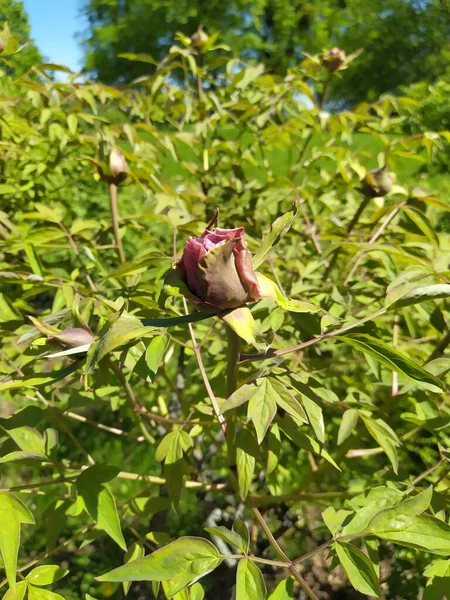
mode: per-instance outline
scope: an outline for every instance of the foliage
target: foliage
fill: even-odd
[[[410,86],[403,90],[407,95],[417,101],[417,105],[415,106],[409,119],[408,123],[412,131],[439,130],[446,130],[450,129],[450,73],[446,76],[441,78],[430,84],[424,81]]]
[[[3,63],[3,67],[6,67],[7,73],[19,75],[28,72],[30,68],[42,62],[42,57],[36,45],[29,39],[30,33],[30,27],[27,14],[21,1],[15,0],[0,0],[0,23],[2,26],[7,22],[12,34],[18,37],[19,44],[25,45],[22,51],[15,57],[13,62]]]
[[[450,51],[448,41],[448,6],[438,0],[428,0],[424,2],[397,0],[354,0],[350,2],[339,0],[323,0],[312,2],[301,0],[233,0],[229,2],[190,0],[135,0],[129,3],[118,0],[84,0],[83,12],[90,25],[84,36],[86,55],[85,64],[87,71],[107,83],[129,81],[146,74],[152,69],[152,62],[129,63],[119,56],[130,52],[150,55],[157,63],[166,55],[172,44],[173,37],[178,30],[190,37],[202,23],[209,33],[222,32],[224,41],[236,55],[245,60],[263,61],[268,69],[280,74],[299,63],[303,52],[316,53],[324,48],[338,45],[349,53],[365,49],[356,67],[333,86],[333,100],[354,103],[366,99],[373,102],[381,93],[398,90],[399,86],[423,80],[432,81],[443,73],[450,63]]]
[[[235,584],[237,599],[300,597],[300,589],[313,600],[331,589],[329,570],[339,568],[341,592],[350,585],[365,595],[412,598],[439,598],[439,590],[448,589],[450,544],[448,459],[450,416],[446,391],[450,362],[444,353],[448,345],[449,244],[435,226],[442,212],[449,212],[449,195],[428,190],[427,170],[450,137],[446,131],[403,134],[412,99],[391,96],[333,115],[322,112],[326,94],[345,71],[329,76],[317,56],[306,59],[282,77],[257,66],[229,60],[212,37],[199,53],[181,33],[165,61],[137,87],[118,89],[69,77],[66,83],[51,82],[52,65],[34,68],[32,78],[7,78],[9,88],[21,90],[13,104],[7,86],[1,95],[2,148],[0,280],[2,433],[0,467],[2,471],[0,545],[5,571],[5,598],[43,599],[172,597],[181,600],[230,597]],[[222,227],[244,226],[263,299],[228,313],[198,312],[185,303],[186,285],[171,268],[190,235],[200,235],[218,207]],[[366,193],[385,162],[398,179],[383,198]],[[320,582],[310,565],[326,554],[333,559]],[[120,148],[127,163],[128,177],[124,180],[123,163],[110,165],[107,158]],[[219,83],[214,75],[214,64],[224,66]],[[301,102],[306,96],[314,105],[310,111]],[[172,73],[184,73],[183,88]],[[128,54],[130,64],[143,58]]]

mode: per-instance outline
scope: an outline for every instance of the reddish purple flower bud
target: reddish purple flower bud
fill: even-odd
[[[322,60],[322,64],[326,69],[332,73],[338,70],[343,64],[346,58],[346,52],[336,47],[325,53]]]
[[[181,259],[177,265],[181,275],[189,290],[195,298],[194,302],[205,309],[225,310],[238,307],[261,298],[261,293],[256,276],[253,270],[252,257],[244,237],[244,228],[226,229],[217,228],[213,231],[206,230],[201,237],[189,237]]]
[[[47,338],[50,340],[56,341],[66,348],[73,348],[94,343],[94,338],[92,333],[82,328],[68,328],[57,334],[53,334]]]

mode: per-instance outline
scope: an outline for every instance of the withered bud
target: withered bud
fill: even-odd
[[[322,65],[331,73],[333,73],[341,68],[346,58],[346,52],[336,47],[324,53],[322,61]]]
[[[128,170],[127,163],[123,154],[118,150],[114,149],[110,152],[109,161],[109,165],[111,174],[116,184],[121,182],[125,180],[127,176]]]
[[[197,30],[191,37],[191,46],[195,48],[200,48],[208,41],[209,37],[204,30],[204,29],[203,25],[199,25],[198,29]]]
[[[94,338],[91,332],[85,329],[81,328],[67,328],[59,333],[48,336],[48,341],[54,341],[58,343],[62,346],[66,348],[74,348],[94,343]]]
[[[390,192],[394,184],[393,176],[389,171],[387,165],[386,165],[378,169],[374,169],[368,172],[362,183],[362,191],[364,195],[371,198],[384,196]]]

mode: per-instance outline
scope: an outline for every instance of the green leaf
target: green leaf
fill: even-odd
[[[251,484],[255,469],[256,462],[256,458],[258,451],[257,441],[248,429],[241,429],[236,436],[236,457],[238,476],[238,485],[240,495],[243,501],[248,493]]]
[[[86,367],[87,373],[91,373],[97,364],[104,356],[130,341],[154,334],[154,328],[162,328],[196,322],[211,318],[213,315],[210,313],[196,313],[179,317],[164,319],[146,319],[140,320],[135,317],[127,315],[123,315],[116,321],[108,332],[97,342],[91,345],[87,360]]]
[[[274,300],[279,307],[290,312],[303,313],[309,313],[313,314],[322,311],[322,309],[310,303],[285,297],[277,284],[261,273],[256,274],[261,292],[262,298],[268,298]]]
[[[247,343],[253,345],[257,345],[257,337],[260,335],[257,324],[253,317],[252,313],[248,307],[241,307],[221,317],[233,331]]]
[[[50,585],[58,581],[67,575],[70,571],[61,568],[57,565],[47,565],[43,566],[39,566],[35,568],[27,575],[26,579],[28,583],[38,586],[45,586]]]
[[[63,379],[78,369],[79,365],[75,362],[68,367],[59,369],[49,373],[28,375],[24,377],[11,380],[0,383],[0,391],[5,391],[15,389],[40,387],[55,383],[57,381]]]
[[[384,450],[390,461],[396,474],[398,473],[398,458],[397,449],[401,444],[400,440],[390,426],[385,423],[382,419],[374,419],[361,414],[362,419],[369,433],[378,443]]]
[[[8,493],[0,493],[0,515],[3,515],[0,519],[0,551],[9,585],[14,596],[16,589],[16,578],[17,562],[20,540],[20,524],[35,524],[34,517],[25,505],[17,498],[13,495]]]
[[[245,384],[236,390],[224,403],[221,408],[223,413],[238,407],[248,402],[257,391],[257,386],[254,384]]]
[[[222,561],[222,557],[212,543],[201,538],[191,537],[182,537],[175,541],[145,557],[119,567],[97,578],[98,581],[124,582],[129,581],[171,581],[171,586],[168,592],[169,598],[179,591],[215,569]]]
[[[92,345],[89,351],[86,365],[86,369],[88,373],[92,372],[96,364],[105,356],[119,347],[135,339],[139,339],[147,335],[151,335],[155,332],[152,327],[144,326],[140,320],[135,317],[129,316],[121,316],[112,326],[110,330],[102,337],[97,342]]]
[[[255,563],[248,559],[240,559],[237,570],[236,589],[236,600],[265,600],[267,593],[265,582],[262,573]]]
[[[17,193],[17,188],[11,185],[5,184],[0,184],[0,195],[11,194]]]
[[[177,462],[181,458],[183,457],[183,453],[188,451],[193,445],[192,439],[186,431],[180,429],[168,433],[161,441],[156,451],[155,456],[156,460],[160,462],[164,460],[169,464]]]
[[[241,545],[243,553],[247,554],[249,550],[250,539],[249,532],[247,526],[244,521],[238,519],[234,523],[232,527],[233,532],[239,535],[242,541]]]
[[[263,240],[253,258],[253,266],[255,271],[265,259],[271,248],[279,242],[289,230],[297,214],[297,209],[294,208],[283,215],[277,218],[271,226],[270,231],[263,236]]]
[[[21,314],[17,312],[14,306],[4,293],[0,293],[0,323],[8,323],[23,320]]]
[[[270,378],[269,382],[273,389],[276,402],[283,410],[293,417],[305,423],[308,423],[308,418],[303,407],[286,386],[277,379]]]
[[[294,600],[294,577],[288,577],[280,582],[272,593],[268,598],[268,600]]]
[[[307,414],[309,422],[319,442],[325,442],[325,428],[322,409],[319,405],[306,396],[303,396],[302,403],[305,410]]]
[[[114,468],[100,465],[94,465],[80,474],[77,480],[77,486],[78,492],[84,503],[86,511],[98,525],[100,529],[104,530],[125,552],[126,544],[121,530],[119,518],[114,497],[111,492],[104,484],[117,476],[119,470]]]
[[[431,224],[428,218],[420,211],[410,206],[403,207],[403,211],[420,230],[434,245],[439,246],[439,241],[438,237]]]
[[[362,593],[377,597],[381,597],[381,592],[377,576],[374,568],[371,562],[363,552],[354,546],[350,544],[342,542],[335,542],[333,546],[336,552],[340,562],[350,582],[355,589]]]
[[[145,553],[144,546],[140,542],[136,542],[131,544],[125,555],[124,560],[124,564],[127,564],[143,557]],[[127,595],[132,582],[126,581],[122,583],[125,597]]]
[[[426,490],[391,507],[387,508],[382,511],[377,513],[370,522],[367,527],[367,531],[375,533],[375,530],[386,529],[387,525],[391,523],[395,523],[396,518],[409,517],[413,517],[421,515],[429,506],[431,502],[433,494],[433,487],[429,486]]]
[[[255,428],[257,435],[258,444],[261,444],[270,425],[277,411],[276,393],[267,378],[263,378],[256,381],[256,389],[249,401],[247,414],[249,419],[251,419]]]
[[[354,431],[356,427],[358,419],[358,411],[354,409],[349,409],[344,412],[339,428],[337,442],[339,446],[347,440]]]
[[[399,298],[398,294],[397,287],[387,294],[385,301],[385,307],[391,309],[401,308],[430,300],[435,300],[450,297],[450,284],[435,284],[433,285],[416,286],[405,290]]]
[[[409,358],[394,348],[383,342],[366,334],[351,334],[344,336],[340,336],[336,338],[364,353],[374,357],[380,363],[392,370],[400,373],[410,379],[415,380],[427,385],[431,391],[443,391],[445,388],[443,383],[436,377]]]
[[[0,464],[4,464],[10,462],[14,462],[24,460],[36,460],[43,461],[47,459],[46,455],[34,453],[22,451],[13,451],[0,458]]]
[[[160,335],[162,336],[157,336],[151,340],[147,348],[145,355],[145,360],[148,368],[149,374],[151,381],[154,381],[160,364],[163,358],[168,346],[169,342],[169,336],[165,335]]]
[[[382,510],[396,504],[402,498],[402,493],[398,490],[394,488],[378,487],[371,490],[367,495],[363,494],[355,498],[351,501],[352,507],[355,507],[357,511],[353,519],[342,529],[341,536],[355,534],[364,531],[375,516]]]
[[[423,574],[427,577],[450,577],[450,559],[444,560],[440,559],[435,561],[426,567]]]
[[[342,528],[344,522],[353,512],[346,510],[340,510],[336,511],[334,507],[329,507],[324,511],[322,513],[322,517],[327,527],[335,538],[337,532]]]
[[[65,600],[62,596],[54,592],[44,589],[32,586],[33,585],[28,585],[28,600]]]
[[[45,441],[42,435],[34,428],[26,426],[16,428],[7,430],[8,435],[12,438],[22,451],[33,454],[45,456]]]
[[[450,526],[446,523],[434,517],[426,515],[416,516],[408,516],[396,515],[398,516],[390,520],[384,519],[370,524],[369,531],[381,539],[409,547],[421,549],[435,554],[446,555],[450,555]]]
[[[25,581],[20,581],[22,582],[17,583],[15,594],[11,588],[10,588],[3,597],[2,600],[23,600],[24,597],[27,590],[27,585]]]
[[[323,457],[338,470],[342,471],[331,456],[319,442],[310,436],[300,431],[296,422],[286,415],[280,423],[280,427],[285,434],[287,436],[299,447]]]
[[[266,471],[268,475],[274,471],[278,463],[281,450],[281,438],[279,428],[275,422],[270,429],[266,437],[267,441],[267,447],[268,451],[267,464]]]
[[[230,530],[224,526],[210,527],[204,528],[207,532],[218,537],[232,546],[236,547],[241,553],[246,554],[248,550],[249,539],[248,538],[248,531],[246,526],[242,521],[238,521],[234,524],[240,523],[237,528],[244,532],[245,530],[245,537],[242,537],[240,533],[234,530]]]

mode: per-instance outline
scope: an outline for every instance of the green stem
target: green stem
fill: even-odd
[[[227,353],[227,397],[231,396],[237,388],[238,378],[239,361],[241,341],[239,336],[235,332],[235,331],[226,325],[228,346]]]
[[[120,235],[119,221],[118,202],[117,185],[111,182],[109,186],[110,204],[112,221],[115,243],[119,256],[121,262],[124,263],[126,259]]]
[[[352,232],[354,228],[358,223],[361,216],[371,199],[371,198],[367,196],[363,196],[362,200],[346,229],[347,237]],[[327,268],[324,275],[324,279],[326,280],[333,269],[335,265],[340,253],[343,248],[339,247],[334,252]]]

